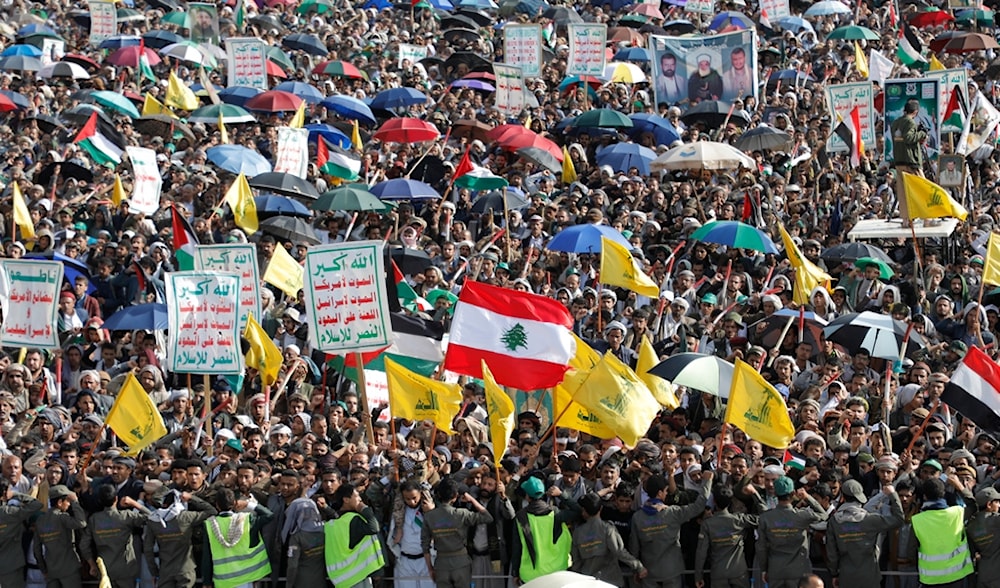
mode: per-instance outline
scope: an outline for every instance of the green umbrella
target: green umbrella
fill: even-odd
[[[633,128],[633,121],[624,114],[618,111],[607,108],[598,108],[586,112],[580,115],[573,121],[572,126],[577,127],[623,128]]]
[[[181,11],[171,11],[160,18],[161,22],[173,25],[179,27],[179,28],[190,29],[192,24],[191,18],[188,13]]]
[[[312,205],[313,210],[333,211],[337,210],[354,211],[371,211],[384,212],[386,208],[385,204],[369,191],[367,184],[356,183],[342,186],[324,193]]]
[[[254,123],[258,121],[252,114],[240,106],[222,103],[223,104],[205,106],[194,111],[188,118],[188,123],[218,124],[220,112],[224,123],[230,124]]]
[[[115,92],[107,91],[92,91],[90,96],[94,101],[108,109],[124,114],[134,119],[140,118],[140,114],[134,104],[127,98],[123,95]]]
[[[455,185],[475,191],[480,191],[506,188],[509,183],[506,179],[495,175],[485,168],[477,168],[472,171],[460,177],[455,181]]]
[[[119,8],[117,11],[117,22],[142,22],[147,20],[146,15],[137,10],[129,8]]]
[[[773,242],[768,235],[759,229],[748,224],[737,221],[712,221],[699,228],[690,236],[691,240],[720,244],[732,248],[749,249],[766,253],[778,253],[777,249]]]
[[[885,261],[870,257],[863,257],[854,262],[855,267],[863,270],[867,267],[873,265],[879,267],[879,277],[882,279],[889,279],[894,276],[894,272]]]
[[[649,23],[649,17],[641,14],[634,14],[629,14],[619,19],[618,23],[623,25],[628,26],[627,23],[636,23],[641,25]]]
[[[272,60],[287,71],[295,71],[295,67],[289,58],[278,46],[269,45],[265,47],[265,53],[268,59]]]
[[[837,28],[828,35],[827,39],[863,40],[870,40],[875,41],[881,38],[876,32],[866,27],[855,25],[850,25]]]
[[[957,12],[955,22],[957,23],[968,24],[975,21],[978,24],[992,27],[995,20],[994,11],[986,9],[981,9],[977,10],[962,10]]]
[[[306,14],[313,11],[320,15],[332,10],[334,7],[330,0],[305,0],[296,8],[296,12],[300,14]]]

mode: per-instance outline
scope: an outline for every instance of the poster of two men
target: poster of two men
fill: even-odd
[[[732,33],[695,37],[672,37],[652,36],[650,44],[654,64],[653,71],[655,99],[657,104],[692,106],[702,101],[715,100],[730,102],[750,96],[756,97],[758,92],[758,81],[755,32],[751,31],[737,31]]]

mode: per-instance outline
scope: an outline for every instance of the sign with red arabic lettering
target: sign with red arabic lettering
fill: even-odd
[[[240,289],[240,276],[234,273],[188,271],[167,273],[165,279],[168,314],[168,370],[180,373],[234,375],[244,372],[243,357],[239,344],[240,306],[238,296]]]
[[[0,341],[4,346],[19,347],[38,347],[50,349],[59,348],[58,329],[58,311],[57,302],[63,279],[63,266],[60,261],[4,260],[0,264],[7,300],[4,319],[0,331]]]
[[[523,77],[521,67],[494,63],[493,66],[496,79],[494,102],[495,106],[505,118],[518,116],[525,107],[525,94]]]
[[[578,75],[601,76],[604,71],[607,57],[606,52],[607,24],[581,23],[569,23],[568,27],[569,39],[569,52],[567,68],[567,75]]]
[[[260,286],[261,282],[256,247],[252,244],[222,244],[218,245],[198,245],[195,251],[195,269],[199,271],[233,273],[240,277],[239,307],[239,333],[244,331],[249,313],[260,318]]]
[[[227,38],[225,43],[228,57],[228,87],[241,86],[253,87],[268,91],[269,87],[267,75],[265,45],[261,39],[253,38]]]
[[[509,24],[504,27],[504,62],[509,65],[519,66],[524,77],[529,78],[539,77],[541,73],[542,55],[542,33],[540,25],[513,25]]]

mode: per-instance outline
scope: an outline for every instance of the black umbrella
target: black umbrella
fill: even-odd
[[[445,17],[441,19],[440,26],[442,29],[461,28],[476,30],[482,26],[481,24],[471,17],[461,14],[456,14]]]
[[[182,133],[184,137],[193,143],[196,140],[193,132],[189,126],[172,117],[165,115],[151,115],[138,118],[133,121],[133,127],[141,134],[164,137],[171,137],[174,131],[178,131]]]
[[[97,113],[99,122],[104,122],[114,129],[114,124],[103,110],[91,104],[80,104],[72,108],[66,110],[61,113],[61,118],[65,121],[72,124],[81,126],[87,123],[94,112]]]
[[[260,231],[294,243],[303,242],[314,245],[320,243],[312,226],[301,218],[289,216],[277,216],[261,221],[259,224]]]
[[[319,193],[313,184],[290,173],[268,172],[256,176],[249,180],[249,185],[254,188],[279,194],[313,200],[319,198]]]
[[[302,51],[308,54],[320,57],[325,57],[329,52],[326,46],[321,39],[315,35],[302,33],[296,33],[287,36],[281,42],[284,47],[294,50]]]
[[[583,21],[579,14],[574,10],[565,6],[556,6],[546,9],[541,16],[553,20],[557,26],[564,26],[570,23],[582,23]]]
[[[455,72],[460,64],[465,64],[470,72],[475,71],[492,71],[492,63],[480,55],[472,52],[456,52],[447,58],[444,63],[445,73],[451,73]]]
[[[558,172],[562,170],[562,164],[550,153],[544,149],[538,147],[530,146],[516,150],[517,155],[521,157],[553,172]]]
[[[24,122],[34,121],[39,130],[45,133],[52,133],[66,128],[61,121],[51,116],[45,115],[37,115],[24,119]]]
[[[178,11],[183,9],[180,3],[176,0],[148,0],[148,4],[154,8],[159,8],[165,11]]]
[[[505,209],[505,205],[504,201],[506,198],[506,210],[519,209],[529,204],[525,199],[516,193],[509,190],[497,191],[495,190],[479,196],[472,206],[470,210],[484,215],[489,209],[502,214]]]
[[[410,179],[421,181],[433,186],[442,181],[446,174],[446,172],[443,161],[440,157],[432,156],[427,156],[421,161],[409,168],[407,175]]]
[[[58,169],[58,174],[60,178],[73,178],[79,181],[89,182],[93,182],[93,173],[86,168],[76,163],[66,161],[64,162],[55,162],[48,165],[40,171],[36,172],[33,178],[34,183],[43,186],[47,186]]]
[[[732,364],[716,356],[696,353],[680,353],[669,357],[649,370],[649,373],[660,377],[669,381],[675,385],[684,386],[725,398],[729,397],[734,368]]]
[[[781,151],[786,149],[791,146],[792,138],[789,134],[769,126],[760,126],[746,132],[735,141],[734,146],[743,151],[749,152],[771,150]]]
[[[823,351],[821,344],[823,336],[823,328],[829,323],[812,312],[805,312],[802,317],[803,334],[799,335],[800,316],[798,311],[791,309],[784,308],[750,325],[747,329],[754,341],[768,349],[779,347],[779,338],[786,330],[790,320],[793,326],[787,330],[812,346],[812,356],[816,356]]]
[[[689,126],[700,122],[711,128],[719,128],[728,122],[734,123],[738,126],[745,127],[749,125],[749,121],[741,115],[734,111],[730,114],[732,107],[730,103],[719,101],[703,101],[692,107],[685,113],[681,117],[682,122]]]
[[[475,22],[480,26],[486,26],[494,24],[494,19],[488,14],[483,11],[466,8],[462,8],[453,13],[452,17],[464,17],[470,19]]]
[[[866,257],[880,260],[892,265],[894,262],[882,249],[871,244],[860,242],[850,242],[831,247],[822,252],[821,257],[824,261],[835,264],[844,262],[851,263]]]
[[[641,33],[647,33],[657,35],[667,35],[668,31],[664,27],[650,23],[646,23],[637,30]]]
[[[462,27],[458,27],[447,30],[442,33],[442,37],[449,43],[456,43],[461,40],[472,42],[477,42],[480,38],[479,31]]]
[[[248,22],[261,28],[269,30],[274,29],[282,32],[286,30],[285,26],[279,19],[272,15],[268,14],[264,15],[260,15],[250,18]]]
[[[431,259],[425,251],[411,248],[396,248],[391,250],[390,254],[392,259],[400,270],[405,275],[413,275],[421,273],[433,264]]]
[[[907,328],[905,324],[892,318],[891,316],[865,311],[866,312],[848,314],[837,318],[823,329],[824,339],[843,346],[852,355],[862,349],[866,349],[872,357],[890,360],[898,359],[900,347],[906,341],[906,354],[912,353],[926,346],[921,335],[913,332],[908,340],[905,339]]]

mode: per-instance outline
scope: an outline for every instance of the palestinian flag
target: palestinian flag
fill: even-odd
[[[122,156],[125,150],[124,142],[115,130],[105,123],[100,122],[95,111],[94,112],[73,141],[85,150],[97,164],[114,168],[122,162]]]
[[[948,130],[944,127],[950,127],[959,131],[964,128],[967,115],[967,109],[961,96],[961,92],[957,87],[953,87],[951,91],[948,103],[943,117],[942,126],[942,131]]]
[[[444,332],[443,324],[400,313],[391,313],[391,319],[394,342],[388,347],[383,349],[361,354],[365,371],[385,372],[384,361],[387,357],[419,375],[431,376],[444,358],[442,343]],[[357,354],[349,354],[344,357],[338,356],[330,360],[329,365],[352,380],[357,381]]]
[[[899,29],[899,35],[897,47],[897,55],[903,65],[909,67],[926,64],[927,60],[923,56],[923,46],[919,38],[908,24],[902,23]]]
[[[194,263],[195,249],[199,242],[186,218],[178,212],[177,207],[171,208],[172,218],[173,245],[178,266],[178,270],[185,271],[189,271],[194,269]]]
[[[148,58],[145,53],[145,49],[144,40],[141,40],[139,53],[138,66],[140,76],[145,78],[155,84],[158,80],[152,69]]]
[[[322,136],[318,136],[317,153],[317,166],[322,173],[350,181],[356,180],[359,176],[361,168],[361,160],[338,146],[330,148]]]
[[[430,312],[433,310],[433,306],[429,304],[427,300],[419,296],[413,288],[405,281],[405,277],[394,261],[390,259],[397,296],[402,306],[415,312],[417,311]]]
[[[805,457],[795,452],[786,449],[782,462],[787,467],[796,469],[800,471],[804,470],[805,464]]]
[[[473,171],[475,167],[471,161],[470,154],[471,145],[466,150],[456,167],[451,182],[454,183],[459,178]]]

